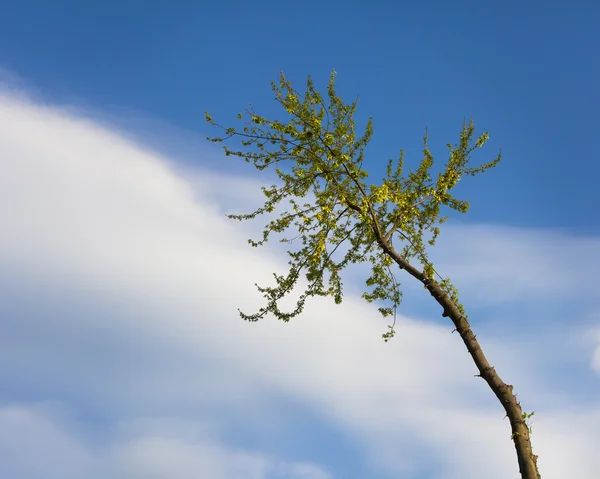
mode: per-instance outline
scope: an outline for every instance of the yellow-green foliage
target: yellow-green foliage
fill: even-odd
[[[402,151],[397,161],[389,160],[386,174],[380,184],[367,183],[368,172],[363,168],[364,151],[373,133],[372,120],[368,121],[363,136],[357,136],[354,119],[357,103],[346,104],[335,94],[335,70],[328,81],[327,105],[309,77],[304,95],[296,91],[282,73],[277,83],[271,83],[277,101],[289,116],[287,123],[268,119],[249,109],[237,117],[245,124],[241,129],[221,127],[206,113],[207,122],[224,130],[226,136],[208,139],[214,142],[222,142],[235,137],[241,139],[242,150],[234,150],[224,145],[225,155],[241,157],[259,170],[273,167],[282,183],[262,188],[265,198],[264,205],[250,214],[228,216],[238,220],[252,219],[265,213],[272,213],[284,199],[289,205],[266,224],[262,238],[248,241],[253,246],[263,245],[275,233],[280,234],[291,230],[296,238],[280,240],[285,242],[300,241],[299,248],[288,251],[290,268],[285,275],[274,274],[275,286],[257,288],[266,298],[266,305],[253,314],[240,313],[245,320],[256,321],[270,312],[285,322],[301,313],[308,296],[333,296],[336,303],[341,303],[343,294],[341,272],[350,264],[368,262],[371,266],[371,275],[366,281],[368,288],[363,297],[369,302],[380,301],[385,305],[378,309],[385,316],[394,313],[401,300],[401,291],[392,271],[392,260],[382,247],[382,242],[387,243],[407,261],[417,259],[426,277],[433,278],[436,272],[427,255],[426,243],[433,247],[440,232],[438,225],[447,219],[439,214],[442,205],[465,214],[470,204],[454,197],[451,192],[462,176],[480,173],[500,162],[500,155],[491,162],[475,168],[468,167],[471,153],[485,144],[489,137],[486,131],[473,142],[474,128],[473,121],[463,124],[458,144],[448,144],[449,156],[444,169],[434,180],[430,175],[434,160],[429,148],[427,131],[424,138],[423,157],[417,170],[404,173],[404,155]],[[278,302],[294,288],[303,273],[309,283],[292,311],[283,312]],[[439,283],[459,306],[457,290],[445,279]],[[393,328],[383,336],[387,339],[393,335]]]

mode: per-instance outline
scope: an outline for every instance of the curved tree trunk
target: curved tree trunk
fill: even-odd
[[[412,276],[420,281],[435,299],[443,308],[442,316],[450,318],[458,331],[479,372],[479,376],[486,381],[502,405],[510,422],[513,438],[518,459],[519,468],[522,479],[541,479],[537,465],[537,457],[533,452],[530,439],[530,432],[521,407],[513,391],[513,386],[504,383],[496,371],[489,363],[467,320],[460,312],[457,307],[447,293],[443,291],[438,282],[429,278],[401,257],[394,249],[390,242],[385,239],[381,234],[375,231],[378,242],[382,248],[397,264],[400,268],[405,270]]]

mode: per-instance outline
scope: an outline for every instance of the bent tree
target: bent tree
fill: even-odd
[[[389,160],[382,183],[367,183],[368,172],[363,168],[365,148],[372,136],[372,119],[368,120],[363,136],[356,136],[354,116],[358,102],[344,103],[335,92],[335,70],[329,80],[326,103],[309,77],[304,95],[299,93],[282,73],[278,82],[271,82],[277,101],[287,113],[287,121],[270,120],[258,114],[251,106],[237,117],[244,123],[241,129],[220,126],[206,113],[206,122],[224,130],[224,137],[207,138],[214,142],[241,139],[241,150],[224,147],[225,155],[240,157],[260,170],[275,168],[280,183],[262,188],[265,198],[264,204],[253,212],[229,217],[238,220],[249,220],[264,214],[271,214],[260,239],[248,241],[253,247],[263,245],[274,235],[293,234],[293,238],[281,237],[279,241],[298,245],[288,251],[290,268],[286,274],[274,274],[275,282],[272,286],[256,286],[266,301],[263,307],[251,314],[239,313],[244,320],[257,321],[269,313],[286,322],[302,313],[308,297],[331,296],[338,305],[343,297],[342,271],[351,264],[366,263],[371,267],[363,297],[369,302],[378,301],[380,313],[385,317],[395,315],[402,298],[402,293],[393,268],[403,270],[422,285],[442,308],[442,316],[450,318],[483,378],[501,403],[509,419],[521,476],[525,479],[540,479],[536,457],[532,450],[527,420],[532,414],[524,413],[511,386],[505,383],[488,361],[468,321],[456,289],[448,279],[440,276],[429,259],[427,249],[433,246],[447,217],[441,215],[442,206],[466,214],[469,202],[455,198],[451,192],[462,176],[474,176],[496,166],[501,159],[500,154],[491,162],[475,167],[469,166],[472,152],[487,143],[489,135],[486,131],[476,138],[473,121],[463,124],[457,145],[448,144],[449,158],[437,176],[432,171],[434,159],[429,149],[427,131],[424,138],[423,158],[416,170],[405,173],[403,151],[397,161]],[[306,285],[291,312],[282,310],[279,302],[291,293],[300,280]],[[383,336],[386,341],[394,337],[394,322]]]

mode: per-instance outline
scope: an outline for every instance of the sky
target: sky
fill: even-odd
[[[404,148],[409,166],[419,163],[425,127],[437,162],[446,161],[446,144],[456,142],[463,121],[472,117],[479,131],[489,130],[491,139],[474,161],[487,162],[503,151],[499,167],[461,183],[458,193],[472,204],[467,216],[451,216],[431,254],[437,269],[453,279],[486,355],[504,380],[513,385],[525,411],[534,411],[532,442],[542,477],[594,479],[600,466],[600,299],[596,284],[600,269],[600,227],[597,218],[599,64],[598,60],[600,7],[592,1],[485,4],[481,2],[249,2],[23,1],[4,5],[0,25],[0,477],[15,479],[126,478],[313,479],[519,477],[505,412],[477,373],[462,342],[422,288],[400,275],[405,290],[394,340],[383,343],[386,321],[360,297],[365,278],[358,268],[348,278],[342,305],[320,298],[309,303],[303,315],[286,324],[269,317],[257,323],[244,322],[236,312],[261,306],[256,287],[287,267],[285,252],[276,247],[250,248],[246,239],[261,232],[262,223],[238,223],[225,217],[261,204],[260,186],[273,181],[204,139],[217,133],[204,122],[205,110],[227,127],[250,102],[264,116],[280,115],[269,84],[282,71],[300,90],[309,74],[322,89],[335,68],[338,93],[349,102],[359,97],[357,123],[373,117],[374,133],[364,165],[377,179],[388,160]]]

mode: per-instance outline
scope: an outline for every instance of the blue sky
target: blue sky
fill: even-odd
[[[343,306],[316,301],[302,317],[287,325],[268,320],[252,325],[239,320],[236,309],[259,304],[253,285],[286,266],[281,250],[248,248],[245,239],[262,225],[230,222],[223,215],[260,202],[261,177],[203,140],[211,131],[204,122],[204,110],[227,126],[250,101],[263,115],[279,115],[269,84],[281,70],[300,88],[309,73],[322,88],[335,67],[339,94],[349,100],[359,96],[358,122],[373,116],[375,132],[365,165],[376,175],[404,147],[409,164],[418,161],[425,126],[429,127],[430,147],[442,162],[446,143],[456,141],[463,119],[473,117],[478,128],[489,130],[492,139],[476,159],[485,162],[502,148],[504,159],[496,169],[461,184],[461,193],[472,202],[468,215],[449,221],[432,256],[459,288],[468,313],[491,361],[506,381],[514,385],[526,411],[536,410],[533,443],[544,478],[597,477],[600,418],[600,305],[595,285],[600,269],[600,230],[597,218],[599,67],[597,59],[600,7],[591,1],[566,4],[505,2],[495,8],[480,2],[344,2],[262,3],[21,1],[4,8],[0,20],[0,228],[0,477],[22,478],[160,478],[273,479],[518,477],[508,424],[491,393],[478,378],[461,342],[418,286],[407,282],[397,338],[385,345],[380,338],[386,327],[374,308],[360,301],[361,270],[354,271]]]

